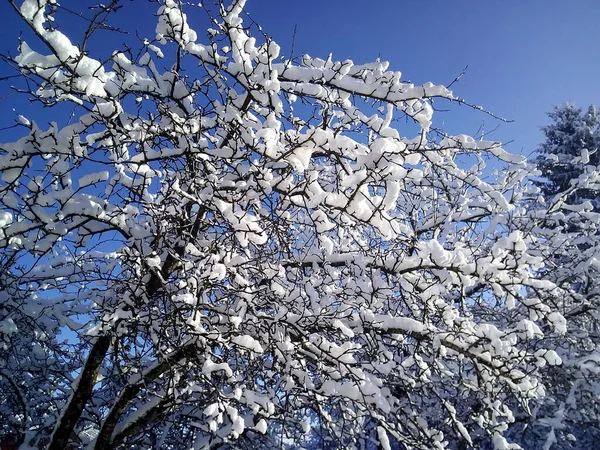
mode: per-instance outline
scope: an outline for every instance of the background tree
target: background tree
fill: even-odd
[[[598,117],[593,106],[585,112],[569,103],[555,108],[549,115],[555,122],[543,128],[547,140],[540,146],[541,154],[534,163],[547,181],[535,183],[542,189],[523,190],[522,216],[516,216],[512,226],[530,236],[530,251],[546,262],[537,275],[559,286],[558,295],[550,295],[546,301],[565,318],[564,333],[551,332],[542,327],[544,335],[536,345],[554,349],[561,358],[563,364],[542,369],[546,395],[532,403],[532,415],[519,417],[511,428],[512,436],[525,448],[592,448],[600,437],[599,420],[600,364],[598,325],[600,300],[598,262],[600,258],[597,208],[600,191],[598,167]],[[509,321],[517,320],[518,314],[527,316],[527,312],[516,309],[517,316],[504,317]]]
[[[5,58],[25,77],[21,88],[35,102],[60,113],[68,107],[68,119],[43,125],[22,116],[23,138],[0,146],[3,305],[0,328],[4,351],[16,356],[0,360],[2,415],[15,417],[10,430],[26,448],[64,449],[70,445],[94,449],[267,447],[305,441],[333,448],[406,447],[429,449],[486,443],[498,449],[511,448],[504,436],[518,411],[528,412],[531,401],[543,395],[540,369],[562,362],[555,351],[538,345],[544,333],[564,333],[564,318],[549,299],[561,293],[553,280],[539,278],[545,263],[531,235],[514,228],[528,170],[523,158],[507,154],[498,143],[442,134],[433,124],[433,100],[463,102],[444,86],[407,84],[383,62],[359,65],[347,60],[281,57],[280,47],[245,16],[243,0],[198,7],[212,24],[202,39],[191,26],[181,4],[173,0],[159,2],[155,37],[106,54],[92,46],[99,29],[109,27],[120,2],[94,6],[84,34],[70,38],[56,27],[61,12],[74,10],[50,0],[28,0],[12,6],[38,37],[36,43],[21,42],[17,56]],[[511,164],[498,178],[483,180],[486,157]],[[465,153],[478,162],[467,171],[457,163]],[[504,322],[497,318],[518,306],[520,315]],[[394,126],[408,121],[405,131]]]
[[[600,118],[594,106],[590,106],[586,111],[570,103],[566,103],[555,107],[547,116],[554,122],[542,128],[545,140],[539,147],[539,155],[536,159],[536,164],[545,180],[539,183],[543,193],[550,202],[554,195],[568,190],[572,180],[576,180],[582,173],[587,165],[597,166],[599,162],[598,150],[600,146]],[[597,207],[597,193],[583,189],[579,189],[576,194],[577,200],[582,199],[592,200]]]

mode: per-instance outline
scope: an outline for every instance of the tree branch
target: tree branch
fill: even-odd
[[[193,356],[196,348],[196,342],[192,341],[181,347],[166,357],[159,363],[144,373],[137,382],[130,384],[123,389],[119,397],[112,407],[101,428],[93,450],[108,450],[114,448],[112,440],[114,430],[119,420],[129,404],[142,389],[149,383],[153,381],[168,370],[172,366],[182,360]]]
[[[110,347],[111,338],[108,334],[98,337],[93,345],[77,383],[77,387],[73,392],[72,396],[68,403],[67,407],[57,424],[52,435],[51,440],[47,448],[49,450],[63,450],[66,448],[75,426],[85,406],[91,395],[94,386],[102,363]]]

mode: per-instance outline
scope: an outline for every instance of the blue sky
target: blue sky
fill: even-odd
[[[505,142],[514,141],[506,146],[513,152],[531,153],[542,139],[539,127],[548,122],[545,113],[555,104],[571,101],[583,106],[600,103],[600,0],[377,0],[367,1],[321,0],[288,1],[266,0],[249,0],[249,12],[285,49],[289,48],[294,27],[297,23],[296,48],[314,56],[333,54],[336,59],[350,58],[357,62],[366,62],[380,56],[391,63],[390,68],[403,72],[403,78],[418,83],[429,81],[442,84],[448,83],[468,65],[468,72],[453,89],[456,94],[515,122],[503,125],[488,138]],[[472,113],[457,107],[444,116],[444,123],[449,132],[474,134],[484,119],[486,131],[494,128],[499,123],[479,113]]]
[[[430,81],[441,84],[449,83],[468,65],[468,72],[453,89],[456,94],[515,122],[502,125],[487,137],[509,143],[507,149],[528,154],[535,149],[542,138],[539,127],[548,122],[545,113],[555,104],[571,101],[583,106],[600,103],[600,39],[597,32],[600,15],[600,0],[425,0],[373,0],[369,2],[354,0],[248,0],[247,11],[282,47],[283,53],[289,56],[294,28],[297,27],[294,53],[325,57],[332,52],[335,59],[351,58],[357,63],[371,61],[378,57],[391,62],[390,69],[403,71],[403,79],[419,83]],[[499,122],[464,107],[453,107],[451,112],[442,114],[443,126],[449,133],[475,134],[483,122],[486,132],[494,129]],[[132,18],[150,32],[154,27],[153,6],[143,0],[125,1],[120,20],[123,26],[130,25]],[[0,17],[4,17],[0,37],[2,51],[16,49],[19,30],[23,29],[7,2],[0,2]],[[6,126],[15,103],[14,96],[8,96],[5,83],[0,89],[0,112],[3,118],[2,126]],[[113,34],[96,45],[118,45],[126,38]],[[63,4],[76,8],[78,2],[63,0]],[[64,15],[60,26],[73,26]],[[6,75],[6,67],[0,67],[0,76]],[[206,27],[203,23],[196,28],[201,32]],[[19,113],[26,105],[20,100]]]

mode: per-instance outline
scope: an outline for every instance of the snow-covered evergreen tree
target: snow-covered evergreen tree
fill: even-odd
[[[533,402],[531,414],[521,415],[511,428],[512,435],[524,448],[563,449],[593,448],[600,439],[600,322],[600,242],[598,204],[600,196],[600,170],[597,150],[599,145],[598,116],[593,106],[585,112],[569,103],[555,108],[549,115],[555,122],[543,128],[546,139],[540,148],[542,154],[534,161],[546,181],[536,183],[542,191],[531,190],[523,196],[522,215],[515,215],[513,226],[530,237],[530,251],[546,262],[537,275],[555,284],[559,289],[545,300],[566,319],[562,331],[549,332],[542,327],[543,335],[535,345],[556,350],[563,364],[543,369],[543,381],[547,394]],[[515,320],[517,316],[503,318],[508,321]]]
[[[540,170],[544,179],[538,183],[549,202],[554,195],[568,190],[571,186],[571,181],[577,179],[583,173],[587,165],[597,166],[599,162],[600,136],[600,117],[594,106],[590,106],[586,111],[570,103],[566,103],[555,107],[548,115],[552,123],[541,128],[545,138],[539,149],[539,155],[536,160],[536,165]],[[598,200],[597,193],[580,188],[576,193],[568,196],[568,200],[589,199],[598,207]]]

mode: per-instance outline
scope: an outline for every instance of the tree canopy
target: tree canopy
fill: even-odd
[[[590,106],[586,111],[570,103],[566,103],[555,107],[548,115],[552,123],[541,128],[545,138],[539,149],[539,154],[536,159],[536,164],[545,179],[540,184],[544,194],[549,197],[569,189],[572,181],[582,175],[587,165],[597,166],[599,161],[598,156],[598,150],[600,146],[600,118],[594,106]],[[584,199],[597,201],[595,192],[578,189],[576,193],[579,199]]]
[[[170,0],[157,2],[155,34],[103,55],[91,45],[118,12],[119,1],[94,6],[82,35],[68,36],[53,24],[64,9],[53,0],[10,1],[37,38],[20,42],[18,55],[5,58],[22,76],[21,92],[60,116],[48,124],[20,115],[21,139],[0,145],[0,356],[0,437],[13,438],[22,449],[86,449],[321,448],[518,448],[536,443],[546,446],[597,439],[597,367],[595,312],[598,260],[595,240],[581,253],[580,241],[596,236],[599,218],[588,203],[570,203],[573,189],[598,189],[598,173],[593,166],[571,186],[546,202],[529,176],[536,173],[524,157],[508,154],[499,143],[443,133],[434,122],[436,102],[464,103],[446,85],[407,83],[383,61],[366,64],[284,54],[277,44],[244,13],[245,0],[193,6]],[[201,13],[212,25],[201,34],[191,19]],[[584,423],[588,434],[570,431]],[[503,168],[490,176],[489,165]],[[559,251],[568,264],[557,264]]]

